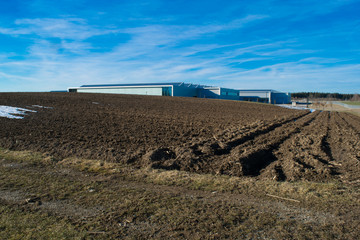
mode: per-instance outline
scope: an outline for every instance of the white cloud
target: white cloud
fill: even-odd
[[[227,84],[231,84],[231,86],[239,88],[257,87],[258,88],[276,88],[280,90],[289,91],[295,90],[298,91],[325,91],[340,92],[345,88],[352,86],[353,89],[360,88],[360,64],[347,64],[332,66],[321,65],[320,63],[304,64],[302,60],[298,62],[289,62],[260,67],[255,69],[239,71],[239,72],[232,71],[232,73],[217,76],[217,77],[212,78],[216,80],[225,80]]]

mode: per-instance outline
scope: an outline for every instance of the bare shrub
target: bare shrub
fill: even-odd
[[[350,101],[360,101],[360,95],[358,94],[354,94],[352,98],[351,97]]]

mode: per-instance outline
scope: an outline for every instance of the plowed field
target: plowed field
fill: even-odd
[[[110,162],[126,163],[135,167],[149,167],[161,169],[181,170],[198,173],[222,174],[234,176],[248,176],[278,180],[307,180],[324,181],[335,178],[350,182],[358,182],[360,175],[360,118],[346,113],[319,111],[313,112],[284,109],[276,106],[241,102],[183,98],[111,95],[52,93],[1,93],[0,98],[0,105],[26,108],[37,111],[28,113],[24,119],[16,119],[0,118],[0,146],[13,150],[30,150],[47,153],[59,160],[73,156],[91,159],[101,159]],[[40,108],[36,105],[44,106],[49,108]]]
[[[0,93],[0,115],[5,117],[0,117],[0,239],[360,239],[360,166],[360,117],[346,113],[321,111],[313,112],[287,109],[266,104],[187,98],[156,97],[116,95],[53,93]],[[23,119],[8,118],[10,112],[21,118],[21,113],[10,107],[29,109]]]

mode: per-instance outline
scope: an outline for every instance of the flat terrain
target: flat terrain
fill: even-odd
[[[360,118],[352,114],[341,112],[291,110],[265,104],[201,99],[117,95],[52,93],[0,93],[0,105],[26,108],[37,111],[27,113],[24,119],[0,118],[0,237],[57,238],[75,237],[80,239],[127,238],[160,238],[215,239],[219,238],[266,239],[314,238],[331,239],[359,239],[360,209],[359,193],[360,179]]]
[[[350,105],[360,105],[360,102],[358,101],[344,101],[343,103]]]
[[[323,102],[315,102],[308,106],[311,108],[323,111],[334,111],[346,113],[350,113],[355,115],[360,116],[360,109],[350,109],[337,104],[332,103],[332,102],[325,101]]]

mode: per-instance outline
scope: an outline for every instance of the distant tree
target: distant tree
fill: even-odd
[[[328,99],[345,100],[352,99],[354,96],[354,94],[347,94],[333,93],[329,93],[311,92],[300,92],[296,93],[293,93],[291,94],[292,98],[297,99],[301,99],[307,98],[311,100],[316,99]]]

